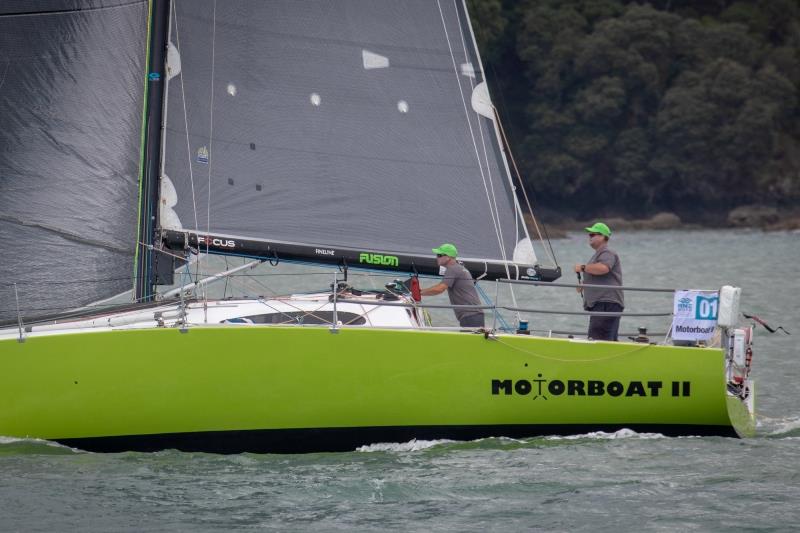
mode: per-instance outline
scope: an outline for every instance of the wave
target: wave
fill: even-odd
[[[357,452],[409,452],[420,451],[444,444],[454,444],[456,441],[446,439],[432,440],[422,440],[412,439],[411,441],[400,443],[378,443],[361,446],[356,449]]]
[[[669,438],[664,435],[659,433],[639,433],[630,429],[624,428],[612,433],[600,431],[574,435],[562,436],[552,436],[542,437],[546,440],[604,440],[627,439],[654,439]]]
[[[36,438],[26,438],[18,437],[0,436],[0,454],[5,453],[9,454],[26,453],[87,453],[78,449],[63,445],[57,442]]]
[[[568,441],[638,439],[645,440],[670,438],[660,433],[640,433],[630,429],[624,428],[614,432],[607,432],[599,431],[573,435],[559,436],[555,435],[549,436],[530,437],[523,440],[504,437],[493,437],[477,439],[469,441],[456,441],[447,439],[433,440],[421,440],[413,439],[407,442],[399,443],[376,443],[359,447],[354,451],[361,452],[392,452],[396,453],[413,452],[429,449],[441,445],[451,445],[472,447],[486,445],[490,447],[524,447],[540,444],[544,441]]]
[[[771,437],[800,437],[800,417],[794,416],[793,417],[777,418],[771,418],[763,417],[759,420],[758,427],[766,430],[766,436]]]

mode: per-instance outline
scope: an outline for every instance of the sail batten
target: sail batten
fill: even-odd
[[[200,232],[258,242],[318,243],[322,246],[392,252],[417,257],[430,256],[432,247],[447,241],[455,243],[463,256],[499,264],[510,262],[520,241],[527,238],[492,119],[472,109],[473,92],[484,82],[480,60],[469,32],[467,14],[459,2],[367,0],[344,0],[337,3],[235,0],[217,3],[206,1],[174,3],[170,48],[181,71],[169,81],[163,173],[175,187],[175,203],[160,219],[162,230]]]

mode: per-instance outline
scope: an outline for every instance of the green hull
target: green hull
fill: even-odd
[[[258,451],[293,452],[349,449],[369,442],[418,438],[475,438],[483,436],[524,436],[629,428],[670,434],[721,435],[752,434],[755,421],[743,402],[726,394],[723,353],[719,350],[508,336],[487,339],[481,335],[451,332],[344,329],[335,334],[322,327],[194,327],[184,334],[175,329],[124,330],[31,337],[21,344],[13,340],[0,341],[0,435],[49,439],[83,448],[107,451],[173,448],[223,452]]]

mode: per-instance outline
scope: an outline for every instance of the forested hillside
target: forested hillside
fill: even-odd
[[[757,203],[788,207],[800,204],[800,3],[796,0],[659,0],[649,3],[621,0],[472,0],[468,2],[493,96],[528,187],[540,205],[572,216],[610,214],[643,217],[662,210],[674,211],[687,221],[719,216],[736,206]]]

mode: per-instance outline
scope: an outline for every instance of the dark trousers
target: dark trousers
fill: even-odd
[[[620,321],[620,317],[606,316],[591,316],[589,324],[588,337],[595,340],[599,340],[618,341],[618,332]],[[607,302],[597,302],[591,307],[586,309],[587,311],[604,312],[622,312],[624,307],[617,303]]]
[[[484,315],[485,314],[481,313],[466,316],[460,319],[459,322],[461,327],[478,328],[485,328]]]

